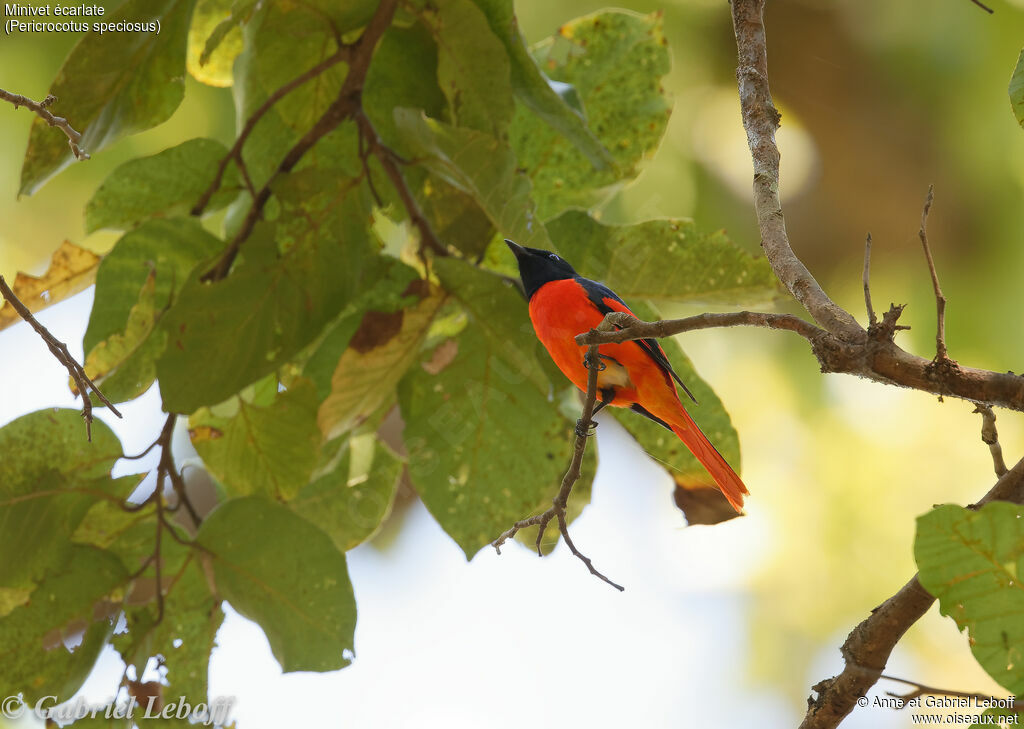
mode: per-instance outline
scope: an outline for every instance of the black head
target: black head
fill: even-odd
[[[524,289],[528,300],[543,285],[551,281],[571,279],[578,275],[571,265],[556,254],[550,251],[521,246],[505,238],[506,243],[516,256]]]

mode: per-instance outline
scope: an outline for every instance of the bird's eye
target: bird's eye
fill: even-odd
[[[554,261],[556,261],[560,260],[559,256],[555,254],[551,253],[550,255],[549,253],[549,258]]]

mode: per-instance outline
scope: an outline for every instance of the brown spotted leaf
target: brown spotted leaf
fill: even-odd
[[[431,322],[446,298],[439,290],[429,290],[415,305],[393,312],[383,313],[375,311],[367,312],[334,370],[330,393],[319,408],[318,424],[325,438],[331,439],[347,431],[373,413],[393,391],[399,380],[416,358]]]

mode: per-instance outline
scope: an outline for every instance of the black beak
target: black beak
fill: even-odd
[[[518,259],[520,259],[527,254],[526,249],[509,239],[504,239],[506,244]]]

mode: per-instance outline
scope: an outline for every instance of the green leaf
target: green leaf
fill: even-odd
[[[171,339],[157,366],[164,406],[168,411],[188,413],[202,406],[217,404],[278,367],[315,338],[321,330],[386,271],[386,263],[368,238],[369,202],[356,181],[340,178],[326,170],[307,169],[286,176],[274,190],[281,209],[275,221],[258,224],[242,249],[242,259],[224,281],[206,284],[196,275],[189,280],[162,321]]]
[[[165,697],[184,697],[193,705],[208,701],[207,679],[209,658],[215,644],[215,635],[224,618],[219,601],[212,595],[201,566],[190,558],[177,573],[164,574],[164,617],[157,621],[158,607],[153,603],[126,612],[128,632],[116,635],[113,641],[127,664],[136,666],[138,675],[142,674],[150,657],[160,655],[167,669],[166,676],[168,685],[162,690]]]
[[[548,249],[550,242],[543,224],[535,213],[529,179],[518,171],[515,155],[507,145],[491,136],[474,130],[453,127],[425,117],[419,112],[407,109],[395,109],[396,126],[405,137],[406,144],[427,169],[449,184],[472,197],[488,217],[497,230],[523,245]]]
[[[380,444],[374,432],[352,436],[343,446],[340,456],[329,470],[303,489],[289,505],[295,512],[324,531],[340,551],[347,551],[370,538],[390,512],[404,463],[386,447]]]
[[[186,38],[194,0],[129,0],[101,20],[105,25],[127,22],[153,28],[141,32],[89,31],[75,46],[62,66],[49,92],[59,100],[52,109],[53,113],[66,117],[74,128],[82,134],[81,147],[93,155],[122,137],[148,129],[167,120],[179,105],[184,95],[184,71]],[[33,123],[21,175],[20,194],[31,194],[74,159],[65,136],[39,117]]]
[[[133,399],[149,388],[156,375],[155,362],[166,346],[167,332],[156,326],[195,266],[223,247],[223,242],[205,231],[193,218],[152,219],[122,236],[100,264],[97,274],[95,298],[83,344],[86,353],[86,369],[113,402]]]
[[[635,299],[652,299],[709,303],[759,302],[771,298],[777,291],[777,282],[765,257],[753,257],[731,242],[723,232],[707,234],[699,232],[692,221],[683,219],[653,220],[631,225],[608,225],[600,223],[583,211],[568,211],[545,224],[558,250],[583,276],[602,281],[628,302]]]
[[[921,584],[939,600],[941,613],[955,619],[960,630],[968,629],[973,655],[994,680],[1017,695],[1024,690],[1024,588],[1019,578],[1024,572],[1024,506],[994,501],[976,511],[953,505],[942,505],[918,517],[914,549]]]
[[[448,245],[454,246],[468,257],[475,257],[482,253],[494,237],[495,230],[489,218],[472,197],[435,176],[430,175],[424,183],[415,193],[423,213],[430,223],[439,240]]]
[[[220,142],[197,137],[152,156],[132,159],[116,168],[104,181],[87,204],[85,214],[86,231],[90,233],[103,228],[127,229],[149,217],[187,214],[212,182],[219,164],[229,151]],[[206,208],[207,213],[218,210],[230,203],[243,188],[234,164],[227,168],[220,189],[214,194]]]
[[[0,619],[0,683],[9,695],[24,692],[27,703],[33,703],[43,696],[56,696],[59,702],[70,699],[86,678],[113,629],[109,616],[116,615],[119,607],[110,597],[114,590],[125,582],[128,576],[120,561],[113,555],[92,547],[75,546],[67,554],[60,567],[47,576],[33,592],[30,601]],[[72,652],[61,643],[81,631],[85,633],[81,644]]]
[[[608,408],[636,440],[643,450],[666,469],[675,483],[674,499],[678,507],[684,512],[688,524],[713,524],[736,517],[737,513],[723,496],[706,470],[672,431],[636,413],[620,408]],[[659,341],[673,368],[699,402],[694,404],[683,392],[679,393],[686,409],[716,448],[736,471],[740,471],[740,452],[738,435],[723,404],[708,384],[701,378],[675,338],[666,338]],[[653,307],[643,301],[630,303],[631,310],[642,319],[655,322],[661,318]]]
[[[187,67],[190,74],[200,82],[216,87],[227,87],[233,83],[232,67],[244,44],[239,26],[250,19],[259,0],[198,0],[188,35]]]
[[[109,475],[115,461],[122,456],[121,444],[111,430],[99,419],[92,424],[92,442],[87,441],[80,412],[68,409],[47,409],[20,417],[0,429],[0,498],[0,587],[23,587],[38,579],[48,567],[63,563],[70,548],[70,537],[90,506],[100,497],[119,498],[126,496],[126,480],[110,480]]]
[[[393,112],[396,107],[420,108],[430,117],[440,117],[448,103],[438,84],[438,50],[429,33],[421,23],[408,28],[391,27],[383,35],[375,51],[367,73],[363,95],[363,107],[383,142],[394,147],[400,146],[401,140],[396,130]]]
[[[590,208],[604,200],[625,181],[636,177],[642,160],[653,155],[666,128],[671,107],[661,86],[661,78],[669,72],[670,60],[659,13],[645,17],[628,11],[611,10],[580,18],[562,26],[557,35],[534,46],[535,62],[555,81],[573,85],[586,111],[588,125],[616,162],[600,170],[566,138],[525,107],[519,108],[508,132],[520,164],[532,181],[539,214],[543,220],[569,207]]]
[[[444,288],[457,299],[471,316],[480,332],[486,337],[493,348],[502,350],[502,360],[512,365],[517,379],[528,380],[537,391],[547,392],[551,387],[549,378],[540,364],[538,357],[547,357],[537,339],[527,315],[527,307],[518,291],[490,272],[476,268],[464,261],[453,258],[440,258],[434,261],[434,271]]]
[[[500,139],[504,137],[514,110],[508,57],[502,44],[490,29],[486,16],[469,0],[428,0],[419,11],[420,20],[433,36],[437,47],[437,76],[438,84],[446,97],[451,118],[457,126],[475,129]]]
[[[258,497],[246,497],[221,503],[204,521],[197,536],[198,541],[213,553],[210,557],[218,594],[229,601],[238,612],[258,623],[267,635],[272,651],[285,672],[303,670],[324,671],[342,668],[351,661],[344,653],[352,651],[356,614],[356,607],[344,556],[323,532],[285,507]]]
[[[125,510],[120,503],[102,499],[94,503],[79,523],[72,536],[72,542],[97,547],[117,556],[126,567],[133,571],[141,566],[154,550],[155,528],[155,504],[132,512]],[[146,474],[140,474],[134,477],[137,484]]]
[[[487,17],[492,30],[505,46],[509,58],[511,81],[515,94],[522,103],[575,146],[598,170],[614,165],[614,158],[586,124],[584,115],[569,105],[544,75],[528,50],[518,27],[512,0],[474,0]]]
[[[336,54],[337,48],[335,35],[323,10],[316,7],[317,3],[269,3],[244,26],[245,49],[238,58],[234,67],[236,114],[238,119],[247,120],[279,89]],[[275,173],[283,157],[314,125],[338,95],[348,70],[346,63],[337,63],[292,91],[279,103],[273,105],[254,127],[242,151],[243,157],[254,184],[259,188]],[[334,169],[346,178],[360,175],[356,128],[353,122],[347,121],[322,139],[304,155],[299,165]],[[365,4],[365,0],[355,3],[328,3],[335,6],[347,6],[357,9]]]
[[[1012,109],[1016,119],[1021,126],[1024,127],[1024,50],[1022,50],[1012,75],[1008,90]]]
[[[297,357],[302,363],[302,376],[312,380],[316,388],[317,401],[322,401],[330,394],[332,378],[340,360],[368,310],[384,314],[398,311],[405,305],[416,303],[418,297],[407,295],[407,291],[415,290],[420,284],[413,285],[419,278],[417,272],[408,265],[392,259],[385,259],[383,272],[370,289],[363,294],[324,330],[324,334],[308,348],[306,355]]]
[[[238,397],[221,406],[212,409],[202,408],[189,418],[190,434],[193,445],[211,473],[221,481],[231,495],[258,494],[287,500],[294,497],[308,481],[315,464],[320,437],[316,421],[316,401],[314,388],[310,382],[301,379],[285,392],[272,392],[269,402],[250,402]],[[224,409],[235,410],[229,415],[222,414]]]
[[[525,303],[495,275],[478,271],[462,261],[434,261],[445,288],[473,303],[468,324],[458,337],[441,345],[423,366],[413,367],[398,386],[411,481],[429,510],[469,558],[517,520],[536,512],[554,495],[569,460],[573,427],[547,398],[551,387],[534,355],[537,344],[527,319]]]
[[[431,322],[445,301],[445,297],[437,290],[429,290],[425,282],[417,280],[422,296],[415,305],[389,313],[370,311],[366,313],[333,371],[330,392],[319,408],[317,421],[325,439],[330,440],[358,425],[380,407],[393,392],[399,380],[417,357]]]

